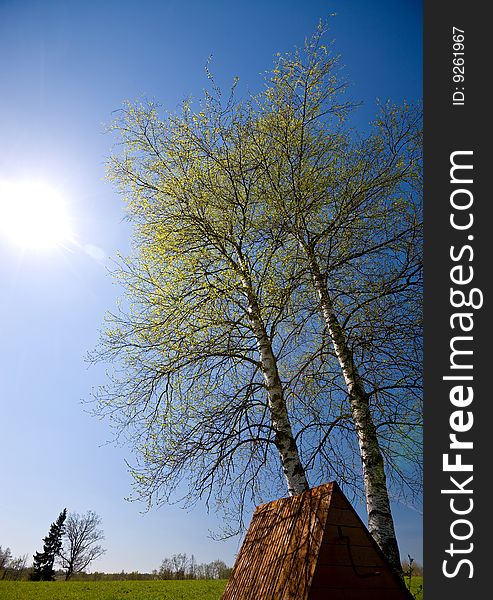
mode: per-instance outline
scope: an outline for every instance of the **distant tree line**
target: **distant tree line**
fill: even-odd
[[[96,571],[90,574],[84,571],[75,572],[71,577],[72,580],[81,581],[114,581],[137,580],[182,580],[215,579],[229,579],[232,569],[223,561],[218,559],[207,563],[197,563],[193,554],[189,557],[186,553],[179,553],[163,559],[159,570],[155,569],[151,572],[125,571],[110,573]],[[33,568],[27,566],[27,555],[13,558],[10,547],[4,548],[0,545],[0,580],[26,580],[32,578]],[[411,558],[402,562],[402,568],[406,578],[423,575],[423,566]],[[66,579],[66,570],[59,569],[54,572],[55,579]]]
[[[229,579],[232,569],[225,562],[219,559],[206,563],[197,563],[193,554],[189,556],[185,553],[178,553],[168,557],[164,558],[159,569],[155,569],[151,572],[146,572],[142,573],[137,571],[127,572],[123,570],[117,573],[110,573],[98,572],[90,573],[80,572],[73,575],[72,580],[94,581],[131,580],[187,580],[210,579]],[[58,576],[63,577],[63,571],[59,571]]]
[[[179,553],[163,559],[157,575],[159,579],[173,580],[198,579],[228,579],[232,569],[225,564],[222,560],[215,560],[209,563],[197,563],[193,554],[189,557],[186,553]]]

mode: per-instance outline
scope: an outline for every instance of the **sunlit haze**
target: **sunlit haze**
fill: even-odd
[[[43,182],[30,182],[0,181],[0,234],[24,249],[45,249],[64,245],[73,238],[70,221],[65,202],[61,194],[53,187]]]

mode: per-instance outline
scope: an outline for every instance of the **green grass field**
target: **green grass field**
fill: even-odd
[[[123,581],[89,582],[77,581],[63,582],[32,582],[0,581],[0,600],[219,600],[226,584],[226,580],[212,581],[199,581]],[[422,583],[422,577],[413,577],[411,590],[415,596],[416,600],[422,600],[423,596],[422,590],[418,591]]]
[[[0,581],[0,600],[219,600],[226,584],[224,580],[215,581],[199,580],[197,581],[118,581],[96,582],[71,581],[49,582]]]
[[[411,587],[411,592],[415,598],[417,600],[423,600],[423,577],[415,576],[413,578],[412,576]],[[406,579],[406,585],[407,583],[407,577]]]

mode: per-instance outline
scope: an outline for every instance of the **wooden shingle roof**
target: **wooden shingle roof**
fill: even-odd
[[[332,482],[309,490],[299,495],[281,499],[257,507],[239,553],[230,579],[221,600],[410,600],[411,596],[336,483]]]

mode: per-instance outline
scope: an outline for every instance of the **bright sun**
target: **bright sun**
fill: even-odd
[[[12,182],[0,181],[0,233],[24,249],[38,249],[61,246],[73,239],[70,222],[65,203],[56,189],[42,182]]]

